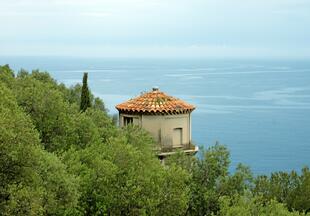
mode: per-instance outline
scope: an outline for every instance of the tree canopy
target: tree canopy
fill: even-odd
[[[88,73],[84,73],[83,78],[82,92],[81,95],[80,110],[83,112],[85,112],[87,108],[91,107],[90,96],[88,86]]]

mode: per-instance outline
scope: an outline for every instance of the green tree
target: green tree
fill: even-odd
[[[40,134],[40,137],[44,146],[48,151],[57,152],[63,151],[74,145],[83,148],[93,142],[100,142],[100,138],[105,139],[116,134],[116,128],[112,125],[111,118],[109,118],[105,112],[96,109],[88,109],[87,112],[79,113],[77,105],[74,101],[69,102],[66,96],[67,91],[62,90],[63,86],[59,86],[44,72],[41,76],[38,72],[37,74],[16,78],[16,87],[14,89],[19,105],[24,108],[25,112],[30,115],[33,122]]]
[[[89,91],[87,81],[88,77],[88,73],[84,73],[83,78],[83,84],[82,88],[81,97],[80,110],[83,112],[85,112],[87,108],[91,107],[91,103]]]
[[[301,212],[305,211],[308,212],[310,211],[310,173],[309,168],[305,167],[302,171],[300,175],[295,171],[287,172],[275,172],[270,175],[270,177],[264,175],[255,177],[254,183],[253,194],[261,196],[264,198],[265,202],[267,202],[273,199],[279,201],[277,202],[283,203],[287,206],[289,210],[297,210]]]
[[[77,203],[79,195],[77,192],[77,186],[73,175],[68,174],[63,163],[54,155],[43,150],[40,144],[39,136],[30,119],[17,104],[16,100],[12,92],[0,82],[0,95],[3,95],[0,101],[0,210],[0,214],[7,215],[62,215],[77,212]]]
[[[66,88],[65,86],[60,84],[59,86],[62,92],[64,93],[65,99],[67,101],[71,104],[78,104],[80,107],[81,102],[82,86],[82,85],[78,83],[78,84],[75,85],[70,87],[71,88]],[[107,113],[107,110],[104,103],[100,98],[96,97],[89,91],[89,93],[90,103],[92,108],[100,110],[106,113]]]
[[[160,203],[156,208],[158,209],[157,215],[185,215],[187,211],[189,203],[190,195],[190,189],[189,185],[191,180],[189,173],[185,170],[175,165],[172,165],[165,169],[162,177],[164,181],[158,185],[161,189],[161,193],[159,197]]]
[[[163,167],[155,156],[153,150],[154,143],[150,136],[142,130],[136,127],[128,127],[125,131],[121,132],[115,137],[111,137],[103,143],[94,143],[83,149],[75,149],[73,148],[65,153],[64,160],[71,173],[79,176],[80,191],[81,195],[79,206],[81,206],[86,215],[106,214],[115,215],[181,215],[185,213],[188,205],[189,189],[189,176],[187,172],[175,166]]]
[[[70,87],[71,88],[66,89],[64,96],[65,95],[66,102],[67,100],[70,104],[74,104],[74,103],[78,105],[78,109],[80,109],[81,100],[82,86],[82,85],[78,83],[78,84],[75,85]]]
[[[7,85],[7,87],[12,88],[13,86],[14,78],[15,74],[14,76],[14,71],[10,68],[8,64],[1,66],[0,67],[0,82],[3,82],[1,83]]]
[[[108,114],[98,109],[91,107],[85,112],[85,115],[95,124],[95,128],[96,128],[99,134],[100,138],[102,142],[106,142],[109,138],[114,137],[115,137],[122,131],[118,130],[118,129],[113,122],[112,118],[107,115]]]
[[[218,214],[220,216],[245,216],[243,215],[252,216],[300,216],[305,214],[294,211],[290,212],[285,206],[285,205],[278,202],[274,200],[271,200],[266,203],[262,202],[260,197],[254,197],[249,194],[242,196],[234,196],[233,198],[225,196],[220,198],[220,210]]]
[[[92,107],[95,109],[97,109],[104,112],[108,112],[108,111],[105,107],[105,105],[103,101],[99,98],[97,97],[92,97],[94,98],[93,100]]]
[[[224,195],[232,197],[232,196],[237,195],[242,195],[252,190],[254,186],[253,179],[254,178],[251,171],[249,167],[242,164],[238,164],[236,169],[235,172],[230,175],[224,176],[221,178],[218,184],[218,190],[217,188],[218,193],[222,196]]]
[[[297,184],[292,196],[293,197],[287,205],[290,205],[291,208],[296,210],[310,212],[310,172],[308,167],[304,167],[302,170],[302,172],[299,178],[300,180],[300,184]]]
[[[63,95],[58,89],[55,89],[53,84],[43,82],[28,76],[28,77],[16,79],[16,86],[14,89],[18,104],[24,109],[27,114],[29,114],[36,128],[39,132],[42,143],[47,150],[51,151],[55,151],[68,148],[68,146],[73,145],[77,139],[74,133],[74,120],[73,116],[79,112],[73,110],[68,103],[64,100]]]
[[[192,177],[190,186],[191,188],[190,196],[189,207],[188,211],[190,215],[207,215],[216,214],[219,209],[219,184],[221,179],[228,176],[228,169],[230,161],[229,158],[229,153],[228,149],[224,146],[217,143],[215,145],[210,147],[205,151],[201,150],[201,159],[197,160],[192,169]]]
[[[165,159],[165,165],[170,166],[172,165],[177,166],[185,170],[189,173],[192,173],[194,168],[197,164],[197,158],[193,155],[189,155],[182,151],[177,151],[176,153],[170,156]]]

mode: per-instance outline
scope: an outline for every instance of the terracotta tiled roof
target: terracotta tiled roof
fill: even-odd
[[[117,105],[116,107],[119,111],[128,112],[132,112],[153,113],[184,113],[193,111],[195,108],[194,106],[187,103],[177,98],[168,95],[163,92],[159,91],[159,89],[157,88],[153,88],[153,91],[145,93],[135,98],[129,100],[123,103]]]

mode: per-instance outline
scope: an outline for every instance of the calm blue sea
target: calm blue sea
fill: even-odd
[[[292,60],[196,60],[185,59],[175,60],[112,59],[29,57],[0,57],[0,64],[7,63],[16,70],[22,68],[30,70],[36,68],[48,71],[59,81],[69,86],[81,81],[83,72],[89,72],[89,84],[92,91],[104,100],[111,114],[116,113],[114,106],[118,103],[138,95],[142,92],[150,90],[154,86],[159,86],[161,90],[194,104],[198,108],[193,112],[192,127],[192,134],[194,142],[198,145],[206,147],[211,146],[217,141],[228,146],[231,152],[232,172],[237,163],[244,163],[250,166],[254,173],[258,174],[281,170],[286,171],[294,169],[299,170],[306,165],[310,166],[310,61]]]

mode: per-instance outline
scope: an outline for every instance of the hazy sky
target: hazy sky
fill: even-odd
[[[279,57],[310,58],[310,0],[0,0],[0,55],[35,55],[107,57]]]

